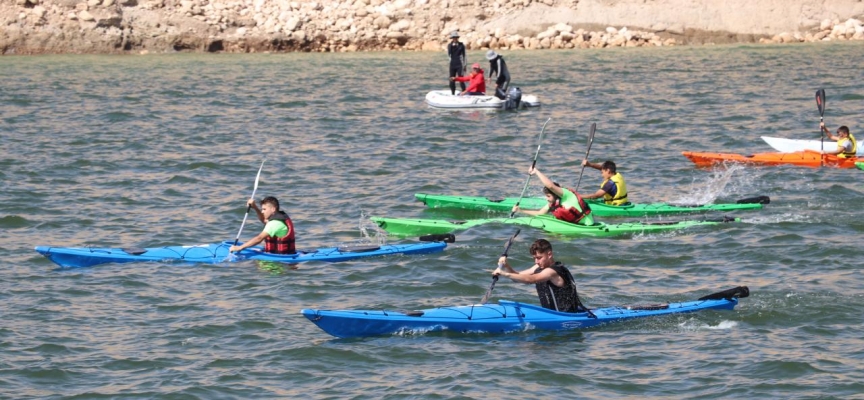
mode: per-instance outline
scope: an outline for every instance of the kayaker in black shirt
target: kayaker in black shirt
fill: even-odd
[[[457,76],[461,77],[465,75],[465,70],[467,66],[466,51],[464,44],[459,41],[459,35],[458,31],[453,31],[450,35],[451,41],[448,46],[448,56],[450,61],[449,72],[449,77],[453,78]],[[454,81],[450,78],[450,84],[451,94],[455,95],[455,90],[456,86]],[[464,93],[466,87],[464,82],[460,82],[461,89]]]
[[[518,273],[508,264],[506,256],[501,256],[498,262],[500,266],[493,272],[493,276],[501,276],[509,278],[514,281],[527,284],[535,284],[540,303],[545,308],[565,312],[590,312],[579,300],[575,282],[568,268],[561,263],[554,260],[551,243],[544,239],[538,239],[530,247],[530,252],[536,262],[533,266]]]
[[[501,99],[505,99],[510,82],[510,74],[503,57],[495,52],[494,50],[490,50],[485,54],[490,63],[489,75],[488,76],[491,80],[493,73],[497,75],[495,95]]]

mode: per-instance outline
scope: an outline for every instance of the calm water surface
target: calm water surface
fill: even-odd
[[[861,136],[864,93],[860,44],[522,52],[504,52],[517,86],[541,98],[542,108],[511,113],[458,112],[429,109],[422,100],[427,91],[446,87],[446,58],[440,53],[2,57],[0,61],[0,183],[0,398],[736,398],[861,398],[864,391],[862,320],[864,289],[857,250],[864,228],[862,171],[782,167],[697,170],[680,151],[771,152],[759,135],[818,140],[818,114],[813,93],[822,86],[828,94],[825,122],[833,129],[844,123]],[[579,179],[590,123],[598,123],[591,160],[614,159],[628,179],[632,201],[728,202],[761,194],[773,200],[763,211],[736,214],[744,223],[657,235],[604,239],[563,238],[524,228],[511,253],[513,264],[529,265],[528,245],[539,236],[552,239],[556,257],[572,268],[588,306],[685,300],[738,285],[748,285],[753,293],[735,310],[640,321],[575,332],[522,332],[505,335],[434,334],[339,340],[328,336],[300,315],[300,308],[418,308],[477,303],[491,282],[489,273],[513,227],[482,226],[463,232],[444,253],[272,269],[249,262],[222,265],[130,264],[63,270],[33,251],[35,245],[146,247],[232,240],[238,231],[259,163],[266,157],[258,195],[277,195],[296,223],[300,248],[384,240],[369,223],[368,216],[465,218],[471,215],[424,209],[413,197],[414,192],[517,197],[546,118],[551,118],[537,167],[569,187]],[[501,280],[494,297],[536,302],[532,287]],[[592,191],[601,180],[597,171],[587,170],[580,187]],[[262,228],[251,220],[242,235],[248,239]],[[528,194],[540,195],[536,181]]]

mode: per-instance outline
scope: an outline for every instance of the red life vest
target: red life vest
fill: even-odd
[[[288,234],[281,238],[268,236],[268,237],[264,239],[264,250],[266,253],[281,254],[292,254],[296,253],[295,244],[295,233],[293,223],[287,214],[280,210],[268,219],[283,222],[288,229]]]
[[[565,188],[564,190],[567,190],[571,192],[577,197],[579,205],[583,211],[580,212],[577,208],[574,207],[566,208],[560,205],[560,198],[556,200],[554,204],[550,205],[549,211],[558,219],[573,223],[577,223],[586,216],[591,214],[591,210],[589,206],[577,192],[573,190]]]

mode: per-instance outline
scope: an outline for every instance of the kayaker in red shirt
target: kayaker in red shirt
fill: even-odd
[[[485,95],[485,81],[484,72],[480,67],[479,63],[474,63],[472,66],[472,71],[470,75],[466,77],[450,77],[451,81],[464,82],[469,82],[468,88],[458,95]]]

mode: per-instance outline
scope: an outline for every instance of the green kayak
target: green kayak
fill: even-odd
[[[764,204],[770,203],[770,199],[767,195],[739,200],[735,203],[691,205],[674,205],[665,203],[635,204],[630,203],[620,206],[608,205],[600,201],[588,200],[593,215],[599,217],[638,217],[698,213],[761,209]],[[479,197],[439,195],[416,193],[415,198],[431,208],[453,208],[488,211],[509,212],[519,199],[517,198],[491,199],[484,197]],[[533,197],[521,199],[520,208],[526,210],[537,210],[546,205],[546,198]]]
[[[504,217],[500,218],[478,219],[459,221],[448,221],[444,220],[373,217],[369,218],[391,235],[400,236],[411,236],[431,234],[442,234],[470,228],[478,225],[494,223],[530,226],[552,233],[576,236],[609,237],[631,234],[663,232],[697,226],[715,225],[726,222],[741,221],[737,218],[723,217],[714,219],[659,222],[634,222],[615,224],[610,224],[598,222],[590,226],[578,225],[559,220],[549,215],[509,218]]]
[[[858,169],[863,170],[864,170],[864,162],[856,162],[855,165]]]

